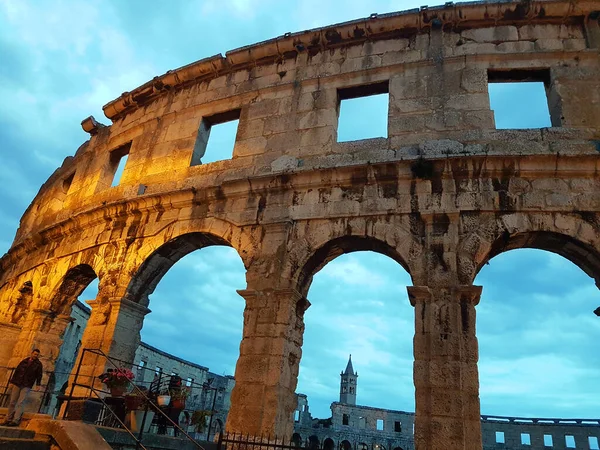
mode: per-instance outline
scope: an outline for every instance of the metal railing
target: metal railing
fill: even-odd
[[[120,360],[107,356],[102,350],[84,348],[81,352],[80,359],[72,382],[70,388],[70,393],[66,399],[66,404],[63,415],[63,419],[68,418],[68,413],[71,406],[71,402],[76,399],[73,395],[76,387],[86,389],[90,392],[89,399],[92,393],[103,405],[104,411],[108,412],[127,433],[133,438],[136,443],[136,449],[146,449],[142,442],[144,432],[144,428],[149,410],[150,409],[157,413],[176,430],[184,436],[198,448],[204,450],[204,447],[193,438],[176,423],[158,406],[149,398],[143,390],[132,381],[128,380],[128,384],[132,387],[136,396],[142,397],[145,404],[144,413],[137,437],[134,434],[125,424],[109,404],[105,401],[104,397],[108,392],[94,387],[94,379],[88,384],[84,384],[79,381],[81,368],[86,354],[91,354],[99,356],[103,358],[116,369],[123,368],[116,363]],[[126,364],[131,368],[131,363]]]
[[[287,450],[296,450],[304,448],[309,448],[312,450],[317,450],[321,448],[319,446],[313,447],[304,447],[301,442],[282,438],[267,436],[269,437],[258,437],[234,433],[224,433],[220,432],[218,436],[217,446],[217,450],[257,450],[264,449]]]

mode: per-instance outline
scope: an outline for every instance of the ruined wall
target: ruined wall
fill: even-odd
[[[228,429],[251,434],[291,435],[296,386],[308,290],[313,274],[341,252],[372,249],[396,259],[413,277],[408,297],[415,308],[416,449],[481,449],[482,444],[479,410],[475,310],[482,288],[471,285],[478,269],[496,254],[515,248],[532,247],[556,252],[570,259],[595,280],[600,280],[600,180],[598,173],[600,130],[598,2],[586,0],[448,4],[444,6],[378,16],[282,37],[200,61],[167,73],[116,99],[103,108],[113,124],[105,127],[88,118],[82,125],[93,136],[48,179],[23,217],[14,244],[0,262],[0,320],[8,331],[0,348],[10,348],[9,366],[39,345],[48,367],[53,367],[72,303],[92,279],[99,277],[99,292],[81,345],[133,362],[150,294],[164,273],[183,255],[210,244],[234,246],[246,266],[248,287],[240,293],[246,301],[244,327]],[[537,79],[545,82],[553,127],[533,130],[496,130],[487,92],[489,81]],[[388,138],[337,143],[339,101],[372,92],[389,92]],[[240,120],[232,159],[200,165],[209,126],[238,116]],[[111,187],[117,162],[126,154],[129,158],[119,185]],[[84,361],[83,372],[91,376],[103,369],[99,357]]]

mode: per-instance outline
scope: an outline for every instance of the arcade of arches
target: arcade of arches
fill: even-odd
[[[100,287],[81,345],[124,360],[133,360],[150,295],[166,271],[185,254],[213,244],[235,247],[246,269],[246,288],[237,292],[245,299],[243,334],[227,426],[228,431],[291,438],[296,385],[304,331],[304,313],[311,304],[306,297],[314,274],[337,255],[367,249],[390,256],[412,276],[407,298],[414,307],[415,446],[419,450],[478,450],[482,449],[475,312],[482,288],[472,283],[480,268],[493,256],[514,248],[538,248],[563,255],[600,284],[600,103],[598,82],[600,34],[596,1],[549,1],[519,4],[474,2],[382,16],[286,36],[194,63],[159,77],[104,106],[111,127],[87,118],[82,124],[92,137],[48,179],[23,217],[13,246],[0,261],[0,365],[14,366],[34,345],[41,348],[47,369],[53,366],[73,301],[95,277]],[[495,130],[486,84],[498,78],[498,73],[523,80],[541,76],[546,83],[553,127],[541,130]],[[389,92],[388,138],[336,143],[339,100],[375,92]],[[234,116],[240,120],[232,159],[209,164],[190,164],[198,159],[196,141],[213,121]],[[105,369],[100,359],[85,359],[81,373],[92,378]],[[116,159],[129,154],[120,184],[111,188]]]

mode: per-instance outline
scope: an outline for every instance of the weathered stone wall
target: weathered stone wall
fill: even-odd
[[[104,106],[112,125],[104,128],[87,119],[83,125],[93,136],[48,179],[23,217],[14,244],[0,262],[0,319],[10,331],[2,345],[12,348],[8,364],[15,362],[39,345],[47,367],[53,368],[72,304],[91,279],[100,278],[99,291],[81,347],[98,348],[119,359],[133,361],[150,293],[172,264],[190,251],[217,243],[234,246],[248,270],[244,327],[228,425],[230,431],[291,436],[307,294],[313,274],[341,252],[372,249],[396,259],[413,277],[408,297],[415,308],[414,366],[416,390],[415,443],[417,449],[481,449],[475,310],[482,289],[471,285],[478,270],[490,258],[511,248],[532,247],[553,251],[570,259],[595,280],[600,280],[599,188],[600,92],[598,85],[600,35],[597,0],[455,4],[380,16],[290,35],[236,50],[168,72]],[[486,89],[489,80],[526,77],[545,80],[553,128],[533,130],[495,130]],[[337,143],[338,101],[361,90],[389,91],[388,138]],[[207,124],[221,117],[240,117],[233,159],[198,165]],[[104,369],[101,357],[86,358],[82,372],[91,377]],[[126,153],[129,159],[119,186],[110,187],[118,159]]]

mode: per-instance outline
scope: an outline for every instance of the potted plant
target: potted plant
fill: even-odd
[[[198,410],[194,411],[190,420],[190,425],[194,426],[197,433],[202,433],[205,431],[207,424],[206,420],[210,415],[211,412],[207,410]]]
[[[127,424],[130,428],[132,432],[139,432],[142,426],[142,422],[144,422],[144,431],[145,433],[149,432],[155,413],[150,407],[148,402],[149,398],[147,397],[148,393],[145,389],[137,389],[125,396],[125,402],[127,410]]]
[[[171,404],[173,408],[180,409],[184,409],[186,401],[190,394],[190,389],[187,387],[177,387],[170,390]]]
[[[101,374],[99,377],[100,381],[106,385],[109,389],[112,397],[122,397],[127,390],[128,384],[134,379],[134,375],[131,370],[124,368],[119,368],[115,370],[108,369],[106,373]]]
[[[167,406],[170,404],[171,398],[169,389],[162,389],[157,396],[157,405],[160,406]]]

